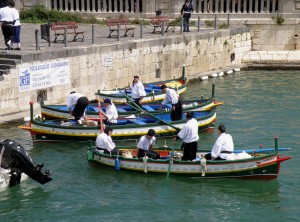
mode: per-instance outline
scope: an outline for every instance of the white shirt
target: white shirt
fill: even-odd
[[[97,136],[96,141],[96,147],[100,148],[105,149],[109,152],[110,152],[115,148],[115,144],[112,140],[111,136],[109,136],[105,133],[103,132]]]
[[[15,20],[16,20],[14,24],[14,26],[20,26],[21,25],[20,22],[19,14],[18,10],[17,10],[14,8],[12,8],[13,15]]]
[[[12,10],[13,9],[8,6],[5,7],[0,9],[0,21],[3,22],[3,21],[12,22],[17,19],[14,18],[14,15]]]
[[[220,152],[224,151],[228,151],[232,152],[234,150],[234,146],[232,138],[230,134],[222,133],[218,138],[215,143],[212,149],[211,154],[212,157],[217,158],[218,156],[223,159],[227,159],[229,154],[223,153]]]
[[[106,108],[106,112],[105,113],[107,117],[107,120],[112,123],[117,123],[118,113],[116,108],[114,104],[112,102],[112,104],[107,106]]]
[[[198,129],[198,123],[196,119],[192,118],[193,119],[188,120],[186,124],[183,127],[178,134],[178,136],[184,141],[182,142],[188,143],[195,142],[199,140]]]
[[[141,137],[137,146],[137,148],[144,150],[149,150],[149,148],[152,144],[152,146],[155,144],[156,138],[153,136],[150,141],[146,136],[147,135],[145,135]]]
[[[73,105],[76,105],[77,101],[79,98],[85,96],[79,93],[73,93],[69,95],[67,101],[67,106],[69,109],[72,108]]]
[[[140,82],[136,83],[135,82],[133,86],[131,86],[131,97],[134,99],[138,99],[138,98],[146,96],[146,93],[144,89],[144,85]]]
[[[179,97],[177,93],[174,89],[171,89],[167,88],[166,91],[166,95],[163,101],[162,100],[162,105],[164,105],[168,103],[175,104],[179,103],[178,102],[178,97]]]

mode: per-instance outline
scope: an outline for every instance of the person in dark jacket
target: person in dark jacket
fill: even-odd
[[[184,5],[182,6],[181,11],[181,15],[183,18],[183,28],[184,28],[183,32],[190,32],[189,27],[189,25],[191,14],[192,13],[194,9],[193,5],[190,0],[186,0]]]

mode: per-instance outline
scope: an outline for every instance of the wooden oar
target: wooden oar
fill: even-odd
[[[150,116],[156,119],[162,123],[169,126],[173,128],[178,132],[181,130],[177,127],[176,127],[169,123],[159,118],[154,115],[151,114],[144,110],[143,110],[135,103],[125,94],[121,91],[120,91],[132,105],[133,108],[138,111],[141,112],[145,113],[145,114]]]
[[[100,124],[100,132],[102,133],[104,131],[103,126],[102,112],[100,111],[102,110],[101,107],[100,100],[98,97],[98,108],[99,112]]]

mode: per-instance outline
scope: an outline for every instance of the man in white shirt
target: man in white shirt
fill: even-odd
[[[205,157],[206,159],[217,160],[227,160],[229,155],[233,153],[234,147],[233,141],[231,135],[225,133],[226,129],[224,125],[222,123],[218,128],[218,132],[219,136],[214,145],[212,149],[211,154],[206,154]]]
[[[164,83],[161,87],[162,92],[166,94],[161,106],[159,109],[159,110],[163,109],[161,108],[168,103],[170,103],[172,104],[172,108],[170,116],[172,121],[181,120],[182,118],[182,104],[178,94],[177,93],[174,89],[172,89],[168,88]]]
[[[134,84],[130,87],[131,89],[131,96],[134,101],[137,105],[141,106],[143,98],[146,96],[146,91],[145,93],[144,85],[139,80],[139,76],[134,76],[133,83]]]
[[[14,30],[13,26],[15,22],[14,13],[13,15],[12,7],[14,6],[14,2],[13,1],[9,1],[8,4],[9,5],[5,7],[0,9],[0,19],[1,27],[5,42],[5,44],[7,47],[7,52],[10,52],[11,42],[11,41],[13,38],[14,34]]]
[[[122,155],[122,152],[118,150],[115,146],[115,144],[112,140],[111,135],[113,131],[112,127],[110,126],[106,126],[103,132],[98,135],[96,139],[96,150],[101,151],[102,149],[105,154],[118,155]]]
[[[86,96],[83,95],[74,91],[72,91],[68,97],[67,102],[67,106],[71,115],[75,117],[75,120],[77,120],[79,124],[81,120],[80,120],[81,118],[84,114],[85,110],[89,103],[89,101]],[[72,111],[72,107],[74,106],[74,108]]]
[[[13,43],[16,43],[18,47],[13,50],[21,50],[20,41],[20,37],[21,25],[20,20],[19,13],[17,9],[15,9],[15,4],[13,1],[13,4],[12,9],[15,20],[14,27],[14,36],[12,40],[11,47],[13,49]]]
[[[106,108],[106,112],[105,113],[101,110],[100,112],[103,114],[106,119],[104,122],[107,125],[113,125],[117,124],[118,113],[116,108],[111,99],[107,98],[105,98],[104,101],[104,107]]]
[[[136,152],[136,156],[137,158],[144,157],[145,155],[149,158],[155,159],[159,159],[160,158],[160,154],[152,149],[154,145],[156,140],[155,136],[155,132],[153,129],[149,129],[146,135],[145,135],[141,137],[137,146]]]
[[[179,139],[183,139],[183,146],[184,150],[182,160],[187,161],[191,161],[195,159],[196,158],[196,154],[198,147],[198,142],[199,138],[198,131],[198,124],[197,120],[193,118],[194,113],[190,112],[186,113],[186,117],[188,121],[187,122],[174,139],[175,141]]]

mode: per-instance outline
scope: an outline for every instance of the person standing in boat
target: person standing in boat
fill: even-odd
[[[131,96],[135,103],[139,106],[143,105],[142,104],[142,101],[145,96],[146,96],[146,92],[145,91],[144,86],[140,80],[139,82],[139,76],[134,76],[133,83],[131,87]]]
[[[187,161],[191,161],[195,159],[196,158],[196,154],[198,147],[198,142],[199,138],[198,131],[198,124],[197,120],[193,118],[194,114],[195,113],[189,112],[186,115],[187,121],[186,123],[175,138],[174,139],[175,143],[178,139],[183,139],[183,143],[182,146],[184,150],[182,160]]]
[[[163,100],[160,108],[159,109],[159,110],[163,109],[161,108],[168,103],[170,103],[172,104],[172,108],[170,116],[172,121],[181,120],[182,118],[182,105],[181,101],[177,92],[173,89],[168,88],[164,83],[161,87],[162,92],[166,94],[164,100]]]
[[[98,135],[96,139],[96,150],[100,151],[103,150],[105,154],[118,155],[122,155],[122,152],[116,148],[115,144],[112,140],[111,135],[113,131],[112,127],[110,126],[106,126],[103,132]]]
[[[104,100],[104,107],[106,108],[106,112],[104,113],[101,109],[100,111],[105,118],[104,124],[109,125],[116,125],[117,123],[118,114],[117,110],[115,106],[111,100],[112,99],[106,98]]]
[[[234,147],[232,136],[230,134],[226,134],[225,131],[226,131],[226,127],[222,124],[218,126],[218,134],[219,136],[214,145],[212,149],[211,154],[206,154],[205,157],[206,159],[217,160],[227,160],[229,156],[229,155],[233,153]]]
[[[155,130],[151,129],[149,129],[146,135],[142,136],[139,141],[136,150],[136,156],[137,158],[144,157],[145,155],[149,158],[155,159],[159,159],[160,158],[160,154],[152,149],[154,145],[156,140],[155,135]]]
[[[82,122],[81,117],[83,117],[85,113],[85,110],[89,103],[89,101],[87,97],[79,93],[77,93],[74,91],[72,91],[68,97],[67,102],[67,106],[70,113],[80,125]],[[72,108],[74,105],[74,109],[72,111]]]

